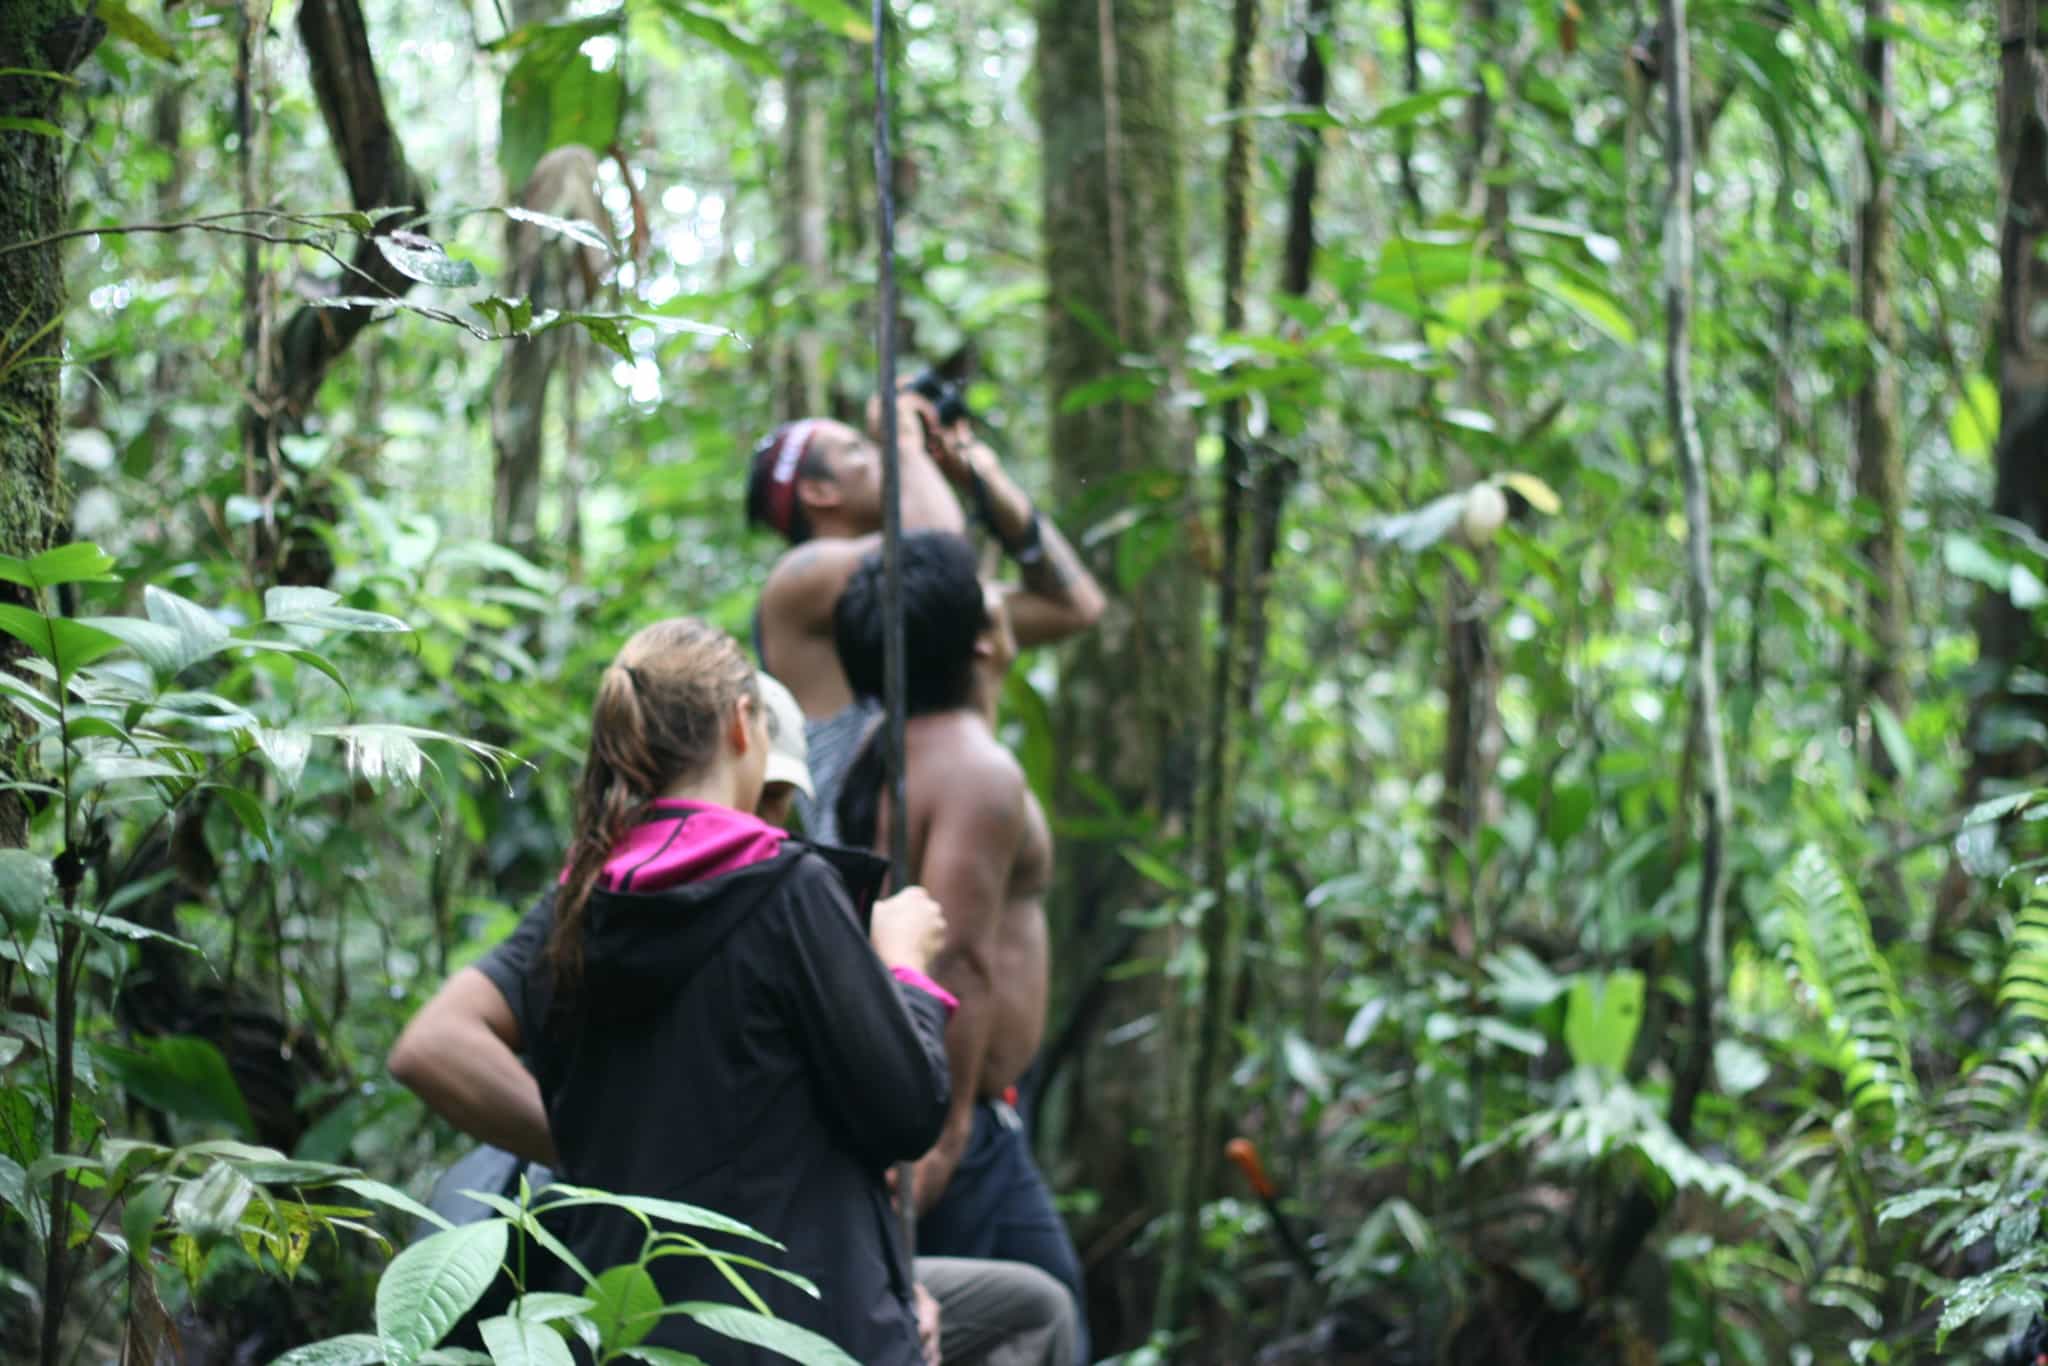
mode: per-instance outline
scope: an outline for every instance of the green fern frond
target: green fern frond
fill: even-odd
[[[2005,1041],[1996,1053],[1974,1065],[1949,1100],[1965,1122],[1982,1130],[2036,1125],[2048,1095],[2048,1002],[2048,891],[2035,887],[2021,908],[2008,944],[1997,990]]]
[[[1796,976],[1806,1003],[1829,1032],[1846,1095],[1860,1120],[1887,1129],[1901,1112],[1917,1107],[1921,1096],[1911,1064],[1906,1008],[1888,962],[1878,947],[1863,903],[1832,861],[1811,845],[1796,854],[1774,885],[1774,911],[1769,924],[1779,954]]]
[[[2001,972],[1997,1000],[2010,1019],[2048,1023],[2048,892],[2037,886],[2031,892],[2020,911]]]
[[[1971,1069],[1949,1100],[1966,1126],[1978,1129],[1998,1129],[2035,1123],[2048,1088],[2048,1036],[2035,1032],[2012,1041]]]

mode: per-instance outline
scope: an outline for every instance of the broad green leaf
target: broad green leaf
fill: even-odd
[[[1770,1064],[1760,1052],[1748,1044],[1734,1038],[1723,1038],[1716,1041],[1714,1049],[1714,1074],[1720,1090],[1729,1096],[1741,1096],[1755,1089],[1769,1079]]]
[[[598,227],[585,221],[567,219],[519,206],[508,206],[502,210],[506,216],[518,221],[534,225],[567,237],[580,244],[609,255],[612,251],[611,243]],[[515,552],[505,550],[505,554],[517,557]]]
[[[211,654],[229,641],[229,631],[211,612],[197,604],[152,584],[144,588],[145,611],[149,620],[174,632],[178,645],[175,666],[161,671],[165,677],[174,674],[190,663]]]
[[[588,1313],[594,1306],[594,1302],[586,1296],[552,1292],[534,1292],[522,1296],[514,1301],[509,1312],[515,1317],[536,1323],[544,1323]]]
[[[95,544],[79,542],[58,546],[37,555],[28,562],[28,568],[36,586],[46,589],[69,583],[113,581],[115,560]]]
[[[261,803],[245,789],[225,785],[208,785],[209,789],[217,793],[247,832],[266,848],[274,848],[273,835],[267,815]]]
[[[0,849],[0,914],[18,930],[26,933],[39,922],[56,897],[57,887],[55,875],[49,860],[23,849]]]
[[[376,1327],[391,1366],[412,1366],[479,1298],[500,1271],[508,1243],[508,1225],[494,1219],[438,1232],[403,1250],[386,1268],[376,1288]]]
[[[110,34],[134,46],[152,58],[174,65],[178,64],[178,55],[170,39],[121,0],[97,0],[96,14],[106,23]]]
[[[793,0],[795,6],[833,34],[860,43],[872,42],[873,29],[865,13],[843,0]]]
[[[172,1202],[171,1213],[173,1223],[182,1235],[192,1239],[203,1247],[233,1234],[246,1208],[257,1193],[254,1185],[228,1163],[216,1161],[198,1178],[182,1184]]]
[[[623,1351],[622,1356],[644,1363],[648,1366],[708,1366],[702,1359],[676,1349],[640,1345]]]
[[[1638,339],[1634,325],[1621,305],[1610,295],[1575,282],[1552,270],[1532,270],[1528,276],[1530,283],[1540,292],[1556,299],[1597,330],[1624,347],[1633,347]]]
[[[686,1302],[676,1307],[701,1325],[734,1340],[770,1349],[806,1366],[859,1366],[853,1358],[821,1335],[792,1323],[736,1306],[702,1302]]]
[[[1994,1269],[1963,1280],[1946,1297],[1937,1326],[1937,1349],[1945,1349],[1948,1335],[1980,1317],[1998,1310],[2026,1307],[2037,1309],[2048,1286],[2048,1252],[2038,1246],[2024,1255]]]
[[[1894,770],[1902,779],[1910,780],[1917,770],[1916,757],[1911,743],[1898,716],[1883,700],[1873,697],[1870,703],[1873,726]]]
[[[55,666],[60,681],[68,681],[77,670],[118,648],[123,642],[104,631],[77,620],[60,617],[50,617],[10,604],[0,604],[0,629],[25,644],[40,657]]]
[[[733,24],[723,13],[710,10],[685,0],[658,0],[657,8],[686,33],[715,47],[733,57],[757,76],[774,77],[779,69],[773,56],[750,35]]]
[[[468,288],[482,283],[480,272],[473,263],[449,257],[440,244],[422,234],[400,230],[372,237],[380,253],[399,272],[416,281],[440,288]]]
[[[100,1050],[100,1063],[138,1099],[156,1109],[210,1125],[227,1127],[245,1135],[253,1133],[254,1125],[241,1092],[220,1050],[208,1040],[190,1036],[170,1036],[144,1041],[134,1050],[107,1045]]]
[[[1959,457],[1974,462],[1987,462],[1996,442],[2000,418],[2000,399],[1997,384],[1984,374],[1973,374],[1965,381],[1962,393],[1957,396],[1949,421],[1949,433],[1952,446]]]
[[[384,1346],[374,1334],[354,1333],[327,1339],[295,1348],[274,1359],[270,1366],[381,1366],[387,1360]]]
[[[353,1174],[354,1169],[332,1164],[291,1159],[273,1148],[227,1139],[215,1139],[189,1144],[179,1152],[218,1157],[228,1161],[251,1180],[259,1182],[323,1183]]]
[[[31,1187],[25,1169],[11,1158],[0,1154],[0,1202],[22,1216],[39,1242],[46,1238],[49,1225],[49,1211],[46,1191]]]
[[[494,1366],[574,1366],[574,1359],[564,1338],[548,1324],[518,1317],[500,1316],[484,1320],[477,1326]],[[658,1313],[659,1295],[655,1299]]]
[[[1210,127],[1245,120],[1276,120],[1303,127],[1322,128],[1342,126],[1342,121],[1325,107],[1299,104],[1268,104],[1227,110],[1209,116],[1205,121]]]
[[[142,925],[105,912],[84,913],[59,911],[53,917],[60,923],[76,923],[92,933],[130,941],[146,940],[165,944],[190,952],[200,952],[198,946],[183,938]]]
[[[350,691],[346,681],[337,668],[316,650],[293,642],[264,640],[246,640],[236,639],[223,648],[229,652],[245,650],[282,655],[298,663],[307,664],[328,678],[347,696]]]
[[[1964,1197],[1964,1191],[1952,1186],[1935,1186],[1906,1193],[1887,1200],[1878,1206],[1877,1214],[1879,1224],[1907,1218],[1935,1205],[1952,1203]]]
[[[1328,1075],[1315,1048],[1298,1032],[1290,1030],[1282,1038],[1283,1057],[1288,1075],[1318,1100],[1327,1100],[1332,1090]]]
[[[1950,534],[1943,539],[1943,561],[1949,572],[2004,592],[2008,591],[2010,583],[2010,564],[1987,550],[1975,540],[1959,532]]]
[[[1482,966],[1493,981],[1493,994],[1505,1011],[1525,1015],[1542,1009],[1570,990],[1570,982],[1555,973],[1530,950],[1520,945],[1511,945],[1486,959]]]
[[[1625,1070],[1641,1024],[1645,984],[1641,972],[1626,970],[1599,976],[1581,976],[1573,985],[1566,1006],[1565,1041],[1575,1063],[1617,1075]]]
[[[2010,570],[2008,593],[2013,606],[2023,611],[2030,611],[2048,600],[2048,585],[2026,565],[2014,564]]]
[[[630,1210],[656,1220],[738,1236],[779,1248],[783,1245],[742,1222],[711,1210],[681,1202],[636,1195],[621,1195],[558,1182],[546,1188],[538,1207],[543,1210],[589,1204],[608,1205]]]
[[[293,730],[284,731],[261,728],[254,733],[254,739],[260,751],[269,762],[287,788],[295,787],[303,771],[310,753],[313,737],[303,731]]]
[[[508,1221],[508,1227],[516,1227],[564,1264],[585,1285],[595,1280],[595,1274],[554,1234],[550,1231],[532,1209],[524,1208],[516,1201],[494,1193],[465,1188],[458,1193],[494,1210]]]
[[[520,39],[519,54],[501,87],[499,165],[507,185],[523,192],[539,160],[552,149],[574,143],[601,150],[617,140],[626,93],[623,73],[616,62],[600,72],[582,45],[600,33],[617,30],[616,13],[594,19],[530,26],[510,36]]]
[[[288,586],[269,588],[264,596],[265,620],[274,624],[299,625],[346,631],[405,632],[412,630],[406,623],[389,615],[340,606],[340,595],[326,589]]]
[[[1126,861],[1141,874],[1151,881],[1170,891],[1187,891],[1191,889],[1191,883],[1187,877],[1163,861],[1135,846],[1126,845],[1121,851]]]
[[[1370,128],[1396,128],[1409,126],[1433,115],[1448,102],[1467,96],[1471,92],[1462,88],[1444,88],[1420,92],[1386,104],[1365,120],[1363,126]]]
[[[407,1194],[381,1182],[359,1177],[344,1180],[334,1183],[341,1189],[347,1190],[375,1203],[384,1205],[430,1223],[445,1231],[453,1227],[447,1219]]]
[[[146,1262],[148,1248],[177,1190],[177,1186],[169,1180],[156,1179],[128,1193],[121,1215],[121,1226],[133,1257]]]
[[[598,1329],[600,1340],[609,1350],[633,1346],[643,1341],[659,1322],[663,1313],[663,1300],[646,1267],[636,1264],[614,1266],[601,1274],[587,1292],[594,1304],[588,1315]]]
[[[163,760],[129,754],[95,752],[84,757],[74,772],[72,786],[76,792],[86,792],[118,783],[168,779],[185,780],[193,776],[185,769]]]

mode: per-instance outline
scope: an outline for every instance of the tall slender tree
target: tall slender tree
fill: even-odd
[[[1716,638],[1717,591],[1712,566],[1712,520],[1706,459],[1699,436],[1692,376],[1692,323],[1695,253],[1693,187],[1696,162],[1687,0],[1663,0],[1666,154],[1671,174],[1666,210],[1663,290],[1665,306],[1664,392],[1667,424],[1680,480],[1686,539],[1685,580],[1689,643],[1688,671],[1693,714],[1688,745],[1696,745],[1701,775],[1696,783],[1699,878],[1695,893],[1688,1005],[1667,1115],[1670,1131],[1682,1142],[1690,1138],[1698,1104],[1710,1078],[1725,945],[1725,837],[1731,797],[1725,747]],[[1616,1287],[1661,1214],[1657,1198],[1639,1186],[1626,1199],[1604,1249],[1599,1275],[1603,1292]],[[1680,812],[1677,819],[1692,822],[1693,812]]]
[[[1038,0],[1036,76],[1041,131],[1046,278],[1046,366],[1057,491],[1067,504],[1103,497],[1142,511],[1145,519],[1122,534],[1158,552],[1118,556],[1114,538],[1095,545],[1095,573],[1112,591],[1109,613],[1066,657],[1054,730],[1063,761],[1055,808],[1064,816],[1102,821],[1105,796],[1130,821],[1148,820],[1168,839],[1187,830],[1194,791],[1200,688],[1196,651],[1200,580],[1184,549],[1194,437],[1184,411],[1168,404],[1166,392],[1073,408],[1062,401],[1083,385],[1117,374],[1134,355],[1176,372],[1191,322],[1185,269],[1173,0]],[[1117,913],[1145,895],[1112,836],[1062,842],[1061,952],[1084,960],[1104,958],[1103,943],[1123,936]],[[1122,1153],[1120,1215],[1165,1200],[1155,1164],[1130,1160],[1123,1127],[1159,1097],[1127,1093],[1123,1111],[1101,1085],[1088,1108],[1088,1133]]]
[[[1238,609],[1245,595],[1244,523],[1250,473],[1242,404],[1234,398],[1221,407],[1218,426],[1224,449],[1217,490],[1220,524],[1216,632],[1213,648],[1200,822],[1208,897],[1198,933],[1203,957],[1203,990],[1195,1005],[1194,1049],[1183,1099],[1190,1139],[1178,1154],[1174,1195],[1175,1226],[1162,1277],[1155,1318],[1158,1329],[1171,1330],[1185,1315],[1199,1243],[1199,1213],[1215,1169],[1210,1154],[1220,1111],[1217,1080],[1230,1005],[1238,921],[1230,888],[1235,682],[1242,670]],[[1250,232],[1251,120],[1239,117],[1230,124],[1224,164],[1222,313],[1226,332],[1244,328],[1246,268]],[[1247,106],[1259,11],[1257,0],[1234,0],[1224,99],[1226,110]]]
[[[58,396],[65,291],[62,248],[53,242],[30,246],[68,226],[64,112],[73,77],[105,31],[99,20],[79,15],[70,0],[11,0],[0,8],[0,553],[30,557],[51,545],[68,519],[67,500],[58,468]],[[23,833],[22,811],[12,793],[0,796],[0,845],[20,845]],[[0,668],[21,657],[24,649],[10,637],[0,637]],[[0,582],[0,601],[24,603],[23,588]]]
[[[1904,521],[1905,469],[1898,435],[1898,320],[1893,300],[1892,253],[1893,186],[1891,164],[1896,152],[1899,125],[1893,106],[1888,22],[1893,0],[1865,0],[1863,51],[1866,186],[1857,222],[1858,312],[1866,334],[1867,366],[1855,399],[1856,493],[1869,504],[1873,525],[1862,546],[1870,578],[1867,590],[1868,615],[1875,651],[1863,678],[1865,699],[1902,716],[1906,705],[1904,659],[1910,641]],[[1881,772],[1890,772],[1890,754],[1882,743],[1874,743],[1871,757]]]
[[[2001,271],[1997,340],[2000,422],[1991,513],[2048,536],[2048,265],[2042,251],[2048,244],[2048,113],[2042,109],[2048,53],[2039,7],[2032,0],[2000,0],[2001,75],[1998,108],[1998,140],[2004,199],[1999,231]],[[2002,591],[1985,593],[1978,617],[1979,651],[1990,677],[1972,724],[1970,786],[2029,773],[2048,758],[2036,728],[2048,723],[2048,701],[2023,686],[2023,673],[2048,669],[2048,642],[2033,628],[2031,616]]]
[[[796,41],[790,44],[783,63],[784,123],[782,173],[779,179],[778,226],[784,270],[794,277],[804,297],[813,298],[823,291],[828,267],[830,199],[826,182],[831,94],[822,53],[816,43]],[[778,422],[824,411],[827,400],[823,337],[816,325],[800,328],[778,347],[775,403]]]

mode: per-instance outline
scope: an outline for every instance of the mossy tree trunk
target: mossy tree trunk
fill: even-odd
[[[54,543],[69,515],[58,464],[61,325],[66,296],[61,245],[11,249],[60,231],[68,224],[63,139],[51,131],[62,126],[68,83],[58,77],[83,63],[102,27],[78,16],[69,0],[8,0],[0,6],[0,68],[13,73],[0,80],[0,169],[0,341],[0,553],[30,557]],[[0,796],[0,846],[22,844],[24,812],[12,796]],[[0,665],[11,664],[24,650],[12,637],[0,637]],[[27,606],[26,590],[0,583],[0,600]]]
[[[1060,765],[1059,814],[1107,833],[1063,840],[1054,932],[1062,963],[1102,965],[1127,943],[1117,913],[1147,895],[1119,852],[1129,831],[1147,825],[1167,836],[1186,831],[1194,793],[1200,695],[1199,576],[1187,550],[1194,430],[1184,413],[1168,407],[1165,392],[1063,411],[1062,398],[1082,386],[1114,375],[1133,354],[1175,374],[1189,329],[1171,0],[1039,0],[1036,77],[1043,148],[1044,228],[1048,290],[1046,363],[1056,488],[1076,533],[1113,512],[1137,513],[1138,521],[1092,548],[1094,571],[1111,592],[1104,623],[1066,655],[1055,726]],[[1086,1130],[1071,1137],[1111,1159],[1097,1185],[1117,1195],[1099,1214],[1106,1224],[1165,1202],[1164,1174],[1155,1154],[1132,1151],[1127,1132],[1161,1097],[1126,1084],[1147,1070],[1120,1056],[1113,1078],[1070,1077],[1073,1093],[1087,1092]],[[1061,991],[1055,1015],[1102,1025],[1108,990],[1099,981]],[[1124,1287],[1133,1309],[1143,1290]],[[1118,813],[1105,822],[1105,797]]]

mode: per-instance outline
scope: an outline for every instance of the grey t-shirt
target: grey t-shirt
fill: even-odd
[[[880,717],[883,708],[870,698],[854,702],[828,718],[806,720],[807,761],[816,795],[806,800],[799,792],[796,805],[807,837],[815,843],[835,845],[839,842],[836,806],[846,777],[870,724]]]

